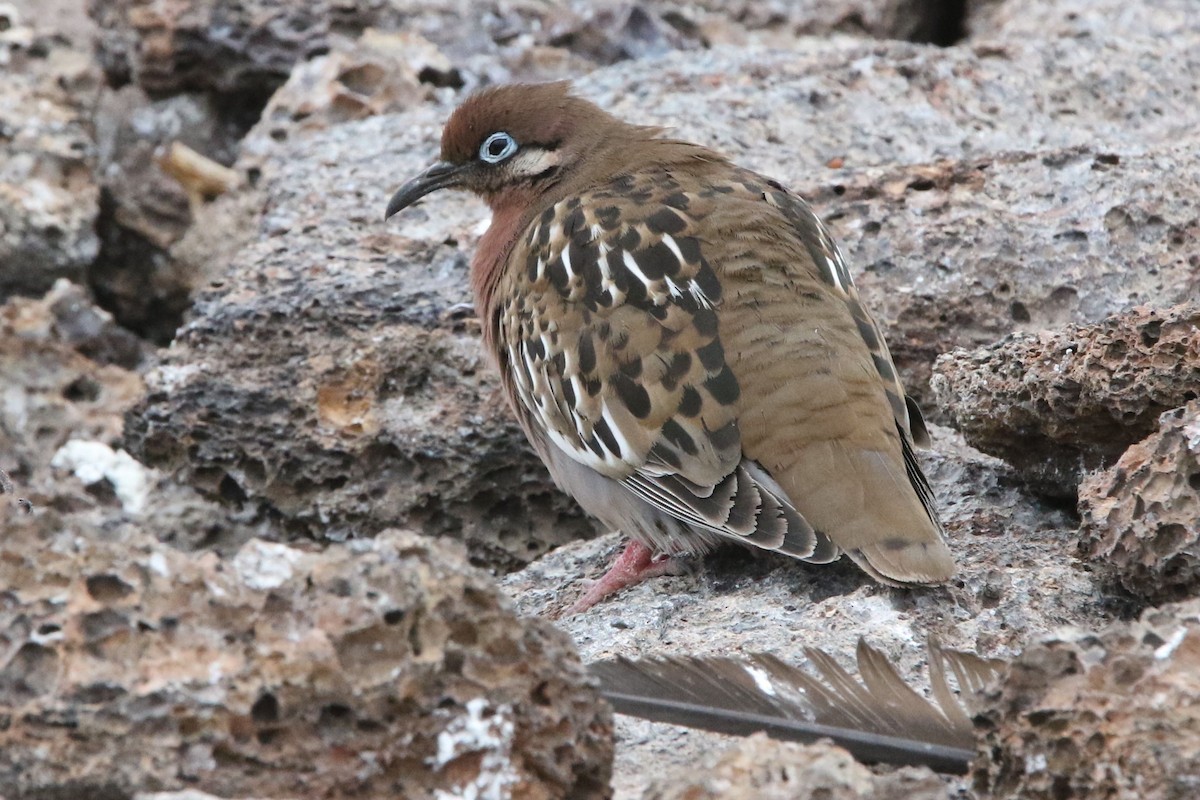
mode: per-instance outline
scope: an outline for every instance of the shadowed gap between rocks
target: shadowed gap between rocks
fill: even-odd
[[[916,0],[915,12],[918,19],[917,25],[908,38],[911,42],[946,47],[956,44],[966,38],[967,0]]]
[[[100,242],[100,249],[87,271],[87,283],[100,307],[109,312],[120,325],[138,336],[159,346],[165,346],[170,343],[192,301],[193,287],[178,285],[155,286],[155,277],[163,272],[171,259],[170,248],[122,222],[120,205],[110,186],[102,186],[95,229]],[[212,104],[220,111],[214,127],[227,136],[217,149],[227,153],[236,153],[244,137],[259,120],[268,101],[282,82],[268,83],[237,91],[220,93],[219,102]],[[177,238],[193,223],[190,217],[196,209],[182,209],[175,212],[188,215],[189,221],[176,233]],[[217,161],[229,161],[227,156],[217,156]],[[119,89],[120,82],[110,86]]]

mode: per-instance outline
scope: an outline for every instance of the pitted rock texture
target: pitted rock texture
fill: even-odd
[[[808,745],[774,741],[761,733],[742,740],[727,750],[710,755],[700,764],[655,780],[642,800],[948,800],[949,792],[942,780],[927,768],[905,768],[877,775],[858,762],[845,750],[825,742]]]
[[[967,0],[967,26],[970,40],[997,41],[1021,41],[1056,38],[1082,39],[1095,35],[1105,35],[1117,29],[1126,36],[1155,36],[1165,38],[1194,31],[1194,20],[1189,17],[1194,8],[1189,0],[1149,0],[1136,6],[1116,0]]]
[[[447,73],[452,70],[448,59],[429,41],[418,35],[406,32],[390,33],[369,29],[356,40],[334,39],[329,52],[297,65],[284,85],[273,94],[255,125],[241,142],[242,158],[239,166],[247,172],[256,169],[256,156],[278,149],[278,143],[310,131],[321,131],[332,125],[380,114],[405,111],[434,99],[434,88],[422,82],[422,74],[431,69]]]
[[[1200,594],[1200,400],[1161,415],[1157,432],[1130,447],[1112,468],[1086,476],[1080,487],[1079,500],[1081,517],[1080,554],[1131,593],[1154,603]]]
[[[198,557],[134,539],[111,544],[66,536],[37,543],[6,537],[0,544],[4,594],[0,704],[7,725],[0,732],[0,793],[7,797],[130,797],[136,792],[194,789],[225,797],[455,797],[606,798],[611,758],[611,723],[567,638],[544,621],[521,621],[486,578],[463,563],[461,552],[412,533],[392,531],[373,540],[313,553],[252,539],[229,561],[211,553]]]
[[[56,31],[45,29],[35,7],[22,10],[6,3],[0,9],[0,149],[0,302],[13,294],[40,295],[50,288],[59,277],[80,281],[100,248],[95,227],[99,193],[93,173],[96,150],[89,134],[86,106],[96,89],[99,74],[88,58],[85,40],[73,45]]]
[[[133,369],[144,359],[144,344],[89,301],[83,288],[61,279],[45,297],[37,299],[14,298],[0,308],[0,467],[12,476],[15,496],[26,497],[33,505],[33,515],[19,520],[46,538],[59,535],[121,537],[144,529],[150,519],[155,537],[183,548],[211,548],[228,552],[247,540],[255,531],[200,494],[134,462],[120,448],[124,415],[145,392],[144,382]],[[0,529],[7,533],[16,515],[0,501]]]
[[[453,86],[518,79],[563,77],[624,60],[658,55],[675,50],[696,50],[718,43],[789,45],[799,37],[845,33],[853,35],[948,43],[958,36],[959,19],[945,20],[931,4],[916,0],[857,0],[749,3],[742,0],[707,0],[699,4],[669,0],[544,3],[533,0],[477,2],[473,0],[355,4],[327,0],[302,4],[265,0],[182,0],[169,6],[147,0],[90,0],[90,12],[100,27],[99,56],[113,85],[135,82],[154,95],[208,89],[231,95],[265,96],[285,80],[293,65],[325,53],[339,36],[355,37],[367,28],[416,33],[443,49],[454,65],[445,71],[433,65],[421,75],[432,85]]]
[[[1200,773],[1200,602],[1192,602],[1147,611],[1137,622],[1117,624],[1098,633],[1083,632],[1052,637],[1030,646],[1011,666],[1005,679],[989,698],[991,708],[975,718],[981,751],[973,767],[972,782],[975,795],[986,800],[1090,800],[1101,797],[1122,800],[1182,800],[1196,795],[1196,775]]]
[[[199,0],[166,5],[148,0],[89,0],[89,13],[100,28],[97,56],[114,88],[133,82],[152,95],[161,96],[186,91],[215,90],[227,94],[261,98],[259,105],[287,76],[293,64],[325,51],[331,31],[341,24],[358,22],[357,9],[334,2],[278,4],[265,0]]]
[[[61,279],[46,296],[38,300],[14,298],[0,308],[0,467],[22,484],[34,473],[47,468],[55,452],[72,437],[116,444],[122,433],[122,413],[144,393],[144,383],[131,369],[142,357],[142,344],[90,303],[81,287]]]
[[[1161,309],[1141,306],[1088,327],[1072,325],[1056,331],[1014,334],[994,345],[974,351],[957,350],[937,360],[933,384],[939,403],[973,446],[1011,462],[1040,492],[1073,497],[1083,472],[1113,464],[1125,449],[1155,429],[1159,414],[1195,399],[1200,391],[1200,306],[1192,303]]]

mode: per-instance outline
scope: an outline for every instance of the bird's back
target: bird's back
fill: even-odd
[[[725,184],[733,189],[706,209],[704,252],[723,283],[725,299],[719,311],[721,335],[730,364],[742,388],[738,420],[744,454],[759,463],[780,483],[802,516],[877,578],[894,582],[937,582],[947,579],[955,570],[928,487],[913,454],[909,409],[882,335],[862,304],[838,250],[819,221],[802,200],[770,180],[734,167],[695,176],[696,186]]]

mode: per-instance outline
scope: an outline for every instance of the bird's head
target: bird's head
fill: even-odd
[[[658,131],[626,124],[589,102],[571,95],[568,81],[539,84],[513,84],[494,87],[473,95],[454,111],[443,130],[440,160],[406,183],[393,195],[385,213],[388,218],[433,191],[446,188],[466,189],[484,198],[494,209],[509,199],[528,202],[529,198],[544,195],[584,172],[599,149],[610,150],[628,138],[650,138]]]

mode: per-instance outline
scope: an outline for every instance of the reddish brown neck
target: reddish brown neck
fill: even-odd
[[[534,208],[534,199],[529,192],[514,189],[490,199],[492,219],[489,227],[481,238],[471,265],[471,281],[477,313],[482,322],[485,343],[491,351],[495,345],[495,333],[492,322],[497,300],[496,293],[508,259],[519,236],[540,209]]]

